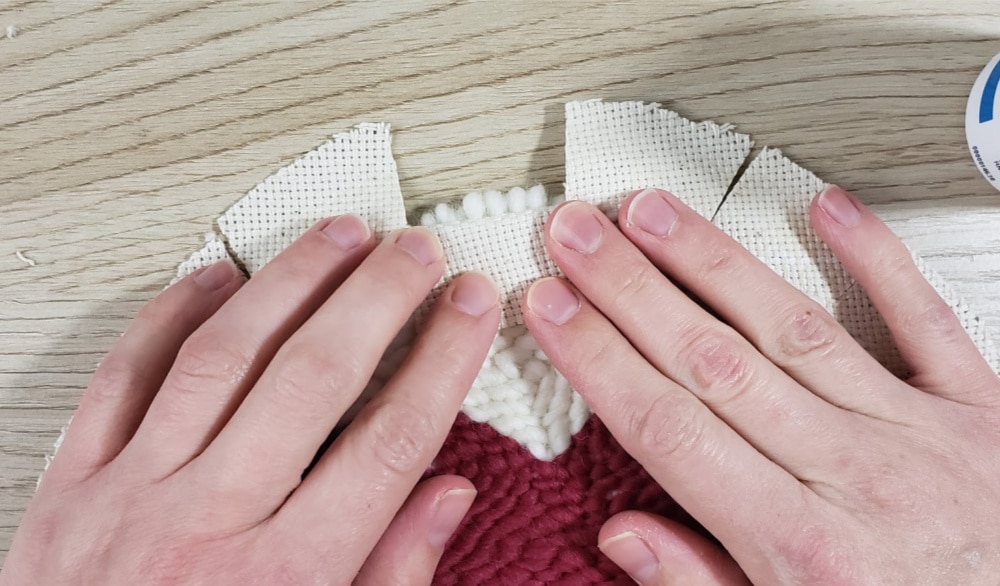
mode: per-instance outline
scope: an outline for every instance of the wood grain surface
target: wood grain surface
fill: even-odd
[[[72,411],[90,373],[139,306],[165,287],[180,260],[199,247],[214,218],[267,175],[341,130],[363,121],[392,122],[403,190],[412,208],[460,196],[472,188],[505,188],[539,180],[558,193],[563,175],[563,102],[579,98],[658,101],[690,118],[733,123],[764,145],[776,146],[825,179],[853,189],[877,210],[994,324],[1000,324],[1000,197],[980,176],[968,156],[963,124],[967,95],[977,74],[1000,48],[1000,6],[994,0],[684,1],[476,1],[0,0],[0,31],[16,26],[12,39],[0,34],[0,550],[5,551],[53,442]]]

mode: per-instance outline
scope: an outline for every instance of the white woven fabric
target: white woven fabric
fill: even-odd
[[[367,220],[374,233],[381,236],[393,230],[407,226],[406,213],[399,184],[396,165],[391,153],[390,127],[386,124],[361,124],[348,133],[340,134],[264,180],[219,218],[218,225],[232,250],[252,275],[316,222],[325,217],[352,212]]]
[[[902,378],[908,375],[907,369],[896,348],[887,326],[868,298],[810,226],[809,206],[812,199],[825,185],[823,181],[786,158],[777,149],[766,149],[749,166],[717,215],[715,223],[786,280],[828,310],[864,348],[890,370]],[[981,319],[974,315],[946,282],[917,258],[918,267],[960,318],[964,327],[995,370],[1000,366],[1000,360]]]
[[[566,198],[583,200],[596,204],[613,218],[628,192],[645,188],[667,189],[704,217],[710,218],[721,203],[740,168],[748,156],[753,143],[750,137],[711,122],[693,122],[655,104],[636,102],[605,102],[595,101],[573,102],[566,104]]]
[[[895,373],[905,375],[905,369],[883,320],[873,308],[869,299],[810,227],[809,204],[813,198],[826,184],[810,172],[794,164],[775,149],[766,149],[750,164],[715,218],[716,224],[795,287],[816,301],[837,318],[861,345]]]
[[[808,203],[824,183],[785,158],[777,151],[766,150],[749,167],[720,210],[719,206],[750,149],[750,138],[709,123],[695,124],[651,104],[589,102],[567,104],[566,194],[597,203],[614,217],[626,192],[653,186],[673,191],[707,218],[719,209],[715,222],[770,266],[833,313],[868,350],[899,374],[903,368],[883,323],[867,299],[808,226]],[[440,236],[447,260],[444,282],[465,271],[480,270],[492,276],[500,288],[504,307],[503,325],[462,409],[467,415],[520,442],[538,459],[549,460],[562,453],[590,415],[584,402],[541,353],[521,322],[521,300],[527,286],[535,279],[559,273],[543,249],[542,227],[551,208],[540,208],[537,192],[530,201],[529,190],[515,188],[498,201],[499,192],[468,197],[461,208],[442,206],[421,220]],[[365,125],[337,137],[276,173],[238,202],[218,222],[231,248],[252,274],[319,218],[352,211],[367,219],[379,235],[406,224],[387,125]],[[985,327],[935,274],[924,272],[954,309],[995,370],[1000,364]],[[178,268],[179,276],[227,256],[223,242],[215,237]],[[375,392],[404,356],[408,330],[389,351],[365,395]]]
[[[522,299],[529,285],[539,278],[560,274],[555,264],[545,251],[543,239],[543,226],[552,209],[545,209],[462,222],[453,224],[441,224],[431,227],[441,241],[447,260],[442,282],[429,299],[435,299],[445,284],[462,273],[480,271],[490,276],[499,288],[502,311],[501,328],[522,324]]]

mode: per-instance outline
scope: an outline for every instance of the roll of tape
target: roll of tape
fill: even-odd
[[[969,148],[976,165],[987,180],[1000,191],[1000,54],[998,54],[986,67],[977,79],[967,105],[966,118],[966,131]]]

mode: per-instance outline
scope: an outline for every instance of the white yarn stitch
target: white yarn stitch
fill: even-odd
[[[499,217],[509,213],[519,213],[543,210],[562,201],[562,196],[549,197],[544,186],[537,184],[529,188],[515,187],[504,193],[498,190],[472,191],[466,194],[458,204],[440,203],[420,214],[420,224],[427,227],[456,224],[470,220]]]
[[[463,410],[472,420],[491,424],[498,432],[514,439],[526,447],[533,456],[541,460],[551,460],[568,448],[571,437],[581,429],[591,415],[581,396],[572,390],[567,380],[545,359],[532,335],[523,325],[501,329],[491,347],[486,360],[463,405]]]

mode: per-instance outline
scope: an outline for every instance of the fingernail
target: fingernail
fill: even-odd
[[[576,294],[564,284],[562,280],[555,278],[549,278],[536,282],[529,291],[527,300],[530,310],[544,320],[557,325],[562,325],[577,313],[580,307],[580,301]]]
[[[662,191],[654,189],[646,189],[639,193],[632,201],[629,207],[626,220],[628,225],[633,225],[645,232],[658,237],[663,237],[669,235],[678,218],[678,213]]]
[[[557,212],[550,225],[550,235],[557,241],[564,246],[584,254],[594,252],[601,242],[603,235],[603,228],[601,223],[595,215],[597,212],[591,207],[581,202],[571,202],[561,207]]]
[[[353,214],[346,214],[336,218],[321,230],[344,250],[350,250],[368,241],[371,236],[371,231],[367,224],[359,217]]]
[[[473,489],[454,489],[446,492],[439,497],[430,525],[428,539],[433,546],[443,548],[464,518],[476,496],[477,492]]]
[[[489,277],[479,273],[467,273],[456,280],[451,295],[451,299],[455,306],[463,312],[474,317],[478,317],[483,315],[498,304],[498,291]]]
[[[605,540],[599,545],[599,549],[640,584],[656,584],[659,572],[659,561],[647,544],[635,534],[631,532],[625,532]]]
[[[842,226],[849,228],[856,226],[860,222],[861,216],[860,211],[845,191],[837,186],[829,185],[820,193],[818,202],[820,207],[835,221]]]
[[[430,265],[436,262],[444,255],[440,244],[437,238],[430,232],[424,228],[410,228],[402,231],[396,238],[396,244],[424,265]]]
[[[207,290],[212,291],[220,289],[232,280],[235,275],[235,267],[228,261],[220,261],[209,266],[194,273],[193,279],[198,285]]]

